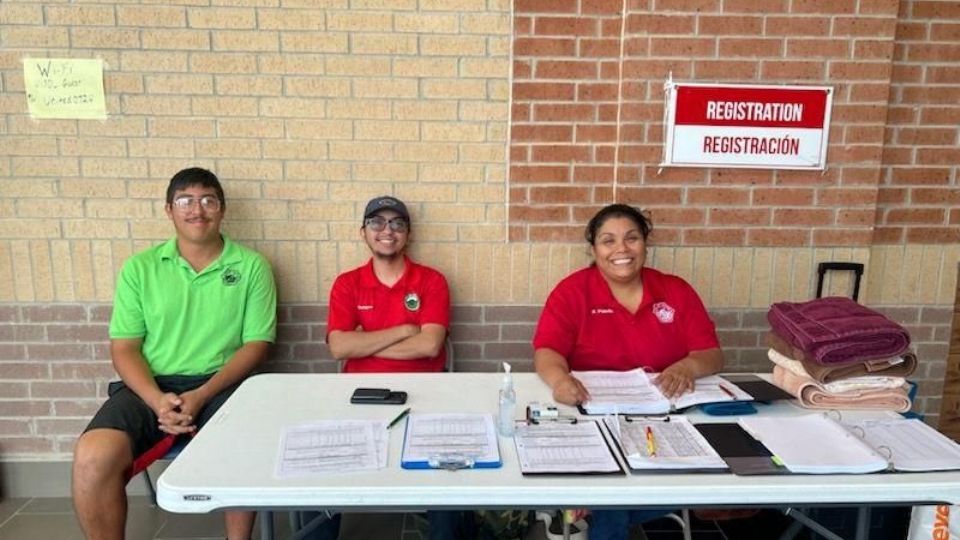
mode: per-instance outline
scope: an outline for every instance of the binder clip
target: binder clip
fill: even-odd
[[[448,470],[452,471],[462,469],[468,469],[474,467],[475,461],[473,457],[461,454],[440,454],[431,456],[428,460],[428,464],[430,468]]]

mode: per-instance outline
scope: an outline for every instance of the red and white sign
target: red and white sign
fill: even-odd
[[[699,167],[727,167],[822,170],[826,164],[826,153],[833,91],[831,87],[740,85],[717,85],[668,82],[665,86],[666,101],[664,158],[660,166]]]

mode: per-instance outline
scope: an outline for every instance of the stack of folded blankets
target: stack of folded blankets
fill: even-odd
[[[880,314],[845,297],[828,297],[801,303],[781,302],[772,305],[767,316],[772,329],[768,335],[769,357],[774,363],[773,379],[776,384],[797,397],[802,406],[810,408],[879,409],[904,412],[910,409],[911,403],[906,390],[905,378],[914,372],[917,365],[916,355],[909,351],[910,337],[903,327]]]

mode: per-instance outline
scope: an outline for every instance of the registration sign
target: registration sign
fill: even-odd
[[[698,84],[668,81],[665,86],[665,140],[662,166],[693,167],[722,167],[823,170],[826,165],[826,156],[833,91],[832,87]]]

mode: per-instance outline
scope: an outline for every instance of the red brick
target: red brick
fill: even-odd
[[[575,183],[612,183],[615,173],[615,168],[611,166],[597,166],[577,165],[574,167],[572,181]]]
[[[27,357],[33,360],[71,360],[92,359],[91,349],[89,344],[29,344],[27,347]]]
[[[576,242],[582,239],[583,231],[580,225],[565,226],[552,225],[548,226],[537,226],[533,225],[529,227],[528,238],[532,242]]]
[[[706,209],[683,207],[659,207],[655,206],[651,207],[641,203],[641,201],[633,201],[631,198],[632,203],[645,209],[655,224],[674,225],[696,225],[701,226],[706,224]],[[621,202],[627,202],[626,198]]]
[[[834,103],[831,122],[835,124],[843,123],[864,124],[882,124],[885,118],[886,111],[884,106],[877,104],[873,105],[861,104],[851,105]]]
[[[596,79],[598,76],[598,66],[596,62],[592,61],[565,61],[537,60],[535,67],[535,77],[545,79]]]
[[[847,40],[833,39],[817,39],[787,39],[787,58],[794,58],[818,57],[829,58],[848,58],[850,54],[851,41]],[[778,40],[767,40],[770,41],[780,41]]]
[[[107,325],[49,325],[47,328],[48,339],[53,342],[96,342],[107,341],[109,337]]]
[[[836,225],[846,227],[867,226],[871,227],[875,222],[877,214],[876,209],[844,209],[837,212]]]
[[[620,69],[620,63],[618,59],[617,61],[602,61],[600,65],[600,78],[606,80],[619,79]]]
[[[643,57],[648,56],[649,52],[651,39],[648,37],[632,37],[628,36],[624,38],[624,44],[623,48],[624,52],[624,57],[628,58],[637,57]]]
[[[531,112],[532,108],[529,103],[520,103],[514,102],[511,107],[511,118],[513,122],[524,123],[529,123],[531,119]]]
[[[695,18],[690,15],[678,15],[644,14],[630,13],[627,18],[627,32],[634,34],[670,34],[691,35],[695,34]]]
[[[97,412],[101,405],[100,400],[89,400],[61,401],[54,401],[53,405],[56,416],[74,416],[91,417]]]
[[[960,189],[956,188],[916,188],[911,190],[911,202],[918,204],[927,204],[953,206],[960,206]]]
[[[552,56],[574,56],[576,52],[576,40],[571,38],[517,38],[514,42],[514,53],[518,56],[531,56],[535,57]]]
[[[536,163],[577,162],[588,162],[592,160],[592,155],[591,147],[587,146],[559,145],[538,145],[532,147],[532,156],[531,161]]]
[[[834,210],[811,208],[798,209],[788,208],[780,208],[774,209],[773,224],[779,226],[796,226],[800,225],[815,226],[824,226],[833,225],[835,221]]]
[[[21,379],[26,380],[49,379],[50,375],[49,364],[45,363],[40,363],[0,362],[0,379]]]
[[[107,362],[59,362],[51,365],[51,378],[61,380],[86,380],[107,379],[116,378],[116,373],[111,363]]]
[[[574,100],[576,86],[572,83],[559,83],[533,82],[531,83],[513,83],[513,96],[515,100],[528,100],[532,101],[543,100]]]
[[[857,0],[793,0],[791,4],[791,11],[794,13],[826,13],[830,14],[847,13],[855,13],[857,5]]]
[[[719,188],[715,187],[692,187],[687,190],[686,202],[689,204],[712,205],[743,205],[749,203],[750,195],[750,191],[745,189],[738,189],[726,187]]]
[[[608,57],[619,58],[621,45],[619,39],[580,39],[578,57]]]
[[[623,145],[621,149],[620,156],[621,163],[629,164],[632,163],[644,163],[659,162],[661,152],[661,148],[657,145]]]
[[[719,51],[718,55],[720,58],[737,57],[778,57],[782,55],[783,47],[783,39],[751,38],[720,38],[719,43]]]
[[[581,0],[581,14],[587,14],[610,15],[620,15],[623,5],[621,0]]]
[[[950,184],[951,172],[951,168],[915,167],[908,168],[896,168],[892,169],[892,183],[896,185],[946,185]]]
[[[747,232],[747,245],[756,246],[804,246],[809,244],[811,236],[810,229],[752,229]]]
[[[614,37],[619,38],[622,33],[622,19],[618,17],[616,18],[610,18],[601,20],[601,37]]]
[[[889,146],[885,146],[883,151],[881,163],[885,165],[913,165],[913,148],[896,148]]]
[[[570,210],[568,206],[527,206],[511,205],[510,220],[514,222],[518,221],[539,222],[570,222]]]
[[[697,35],[706,36],[718,36],[731,35],[754,36],[762,33],[763,21],[762,17],[750,17],[739,15],[735,16],[725,15],[714,16],[702,14],[698,16],[698,26]],[[724,40],[720,40],[722,45]]]
[[[663,112],[663,103],[626,103],[621,108],[621,117],[623,121],[635,121],[652,122],[662,118]]]
[[[72,305],[56,305],[52,306],[24,306],[22,309],[22,317],[25,322],[85,322],[87,319],[87,314],[84,306]]]
[[[723,12],[728,13],[738,13],[742,12],[767,14],[768,13],[786,13],[789,9],[789,4],[788,0],[767,0],[760,2],[753,0],[725,0],[723,3]]]
[[[782,61],[764,60],[761,65],[761,77],[765,79],[773,79],[785,81],[798,80],[820,80],[824,78],[824,64],[820,62],[794,61]]]
[[[617,192],[617,200],[619,200],[644,207],[652,205],[677,205],[682,204],[682,188],[664,187],[631,186],[627,187],[620,186]]]
[[[514,0],[514,11],[519,14],[559,13],[577,13],[577,0]]]
[[[96,382],[90,381],[76,381],[68,382],[64,381],[50,382],[35,381],[30,383],[31,396],[35,398],[55,398],[59,399],[70,398],[88,398],[97,396]]]
[[[917,164],[954,165],[960,162],[960,148],[919,148],[917,151]]]
[[[911,14],[913,18],[918,19],[928,18],[933,19],[960,19],[960,4],[952,1],[943,1],[939,0],[925,1],[918,0],[911,3]]]
[[[906,239],[907,243],[934,243],[955,244],[960,241],[960,228],[954,226],[952,227],[914,227],[906,229]]]
[[[757,208],[711,208],[709,212],[708,219],[708,224],[721,226],[730,225],[746,225],[761,226],[770,224],[770,210]]]
[[[895,38],[898,42],[917,41],[926,41],[928,38],[927,34],[928,26],[926,23],[920,22],[906,21],[901,19],[897,22]]]
[[[880,176],[880,172],[878,168],[872,166],[866,167],[860,167],[848,166],[842,168],[841,175],[841,181],[844,186],[851,186],[864,185],[873,186],[877,185]]]
[[[836,183],[839,171],[835,169],[828,169],[824,171],[783,170],[776,171],[777,183],[781,185],[800,185],[803,187],[808,187],[818,185],[831,185]]]
[[[909,65],[900,63],[892,66],[891,78],[892,82],[907,83],[913,82],[918,83],[923,80],[923,66],[917,65]]]
[[[928,107],[921,108],[919,121],[921,124],[938,125],[950,125],[960,123],[960,107]]]
[[[537,142],[568,142],[572,141],[572,126],[568,125],[534,125],[514,125],[511,131],[512,142],[530,141]]]
[[[901,227],[878,227],[874,229],[873,243],[878,244],[902,244],[905,236],[905,229]]]
[[[586,83],[577,85],[577,101],[616,101],[619,94],[619,88],[618,84],[612,83]]]
[[[545,203],[560,203],[575,204],[590,200],[590,189],[586,187],[564,187],[552,186],[550,187],[535,187],[530,189],[530,199],[534,204]]]
[[[683,245],[726,246],[741,246],[745,244],[746,234],[742,228],[728,229],[711,228],[709,229],[686,229],[682,230]]]
[[[868,246],[872,244],[875,232],[871,229],[845,229],[841,230],[833,229],[817,229],[813,231],[813,246]]]
[[[896,140],[898,144],[912,146],[951,146],[956,144],[957,136],[957,132],[956,128],[942,128],[930,127],[908,128],[904,127],[896,130]]]
[[[883,142],[884,136],[884,126],[878,125],[868,125],[864,126],[858,125],[853,125],[845,127],[843,142],[851,144],[878,144]]]
[[[688,12],[694,12],[701,13],[705,12],[718,11],[721,4],[721,0],[657,0],[656,5],[657,10],[667,11]]]
[[[960,102],[960,86],[925,86],[919,87],[909,86],[901,88],[901,98],[900,103],[939,104],[955,104]]]
[[[694,71],[696,79],[728,79],[726,78],[749,80],[757,78],[758,63],[753,61],[707,60],[698,60],[694,62]]]
[[[960,84],[960,66],[926,66],[926,75],[925,82],[931,83]],[[957,37],[958,41],[960,41],[960,37]]]
[[[908,190],[901,188],[882,188],[878,190],[877,199],[877,203],[881,205],[886,204],[905,203],[907,199]]]
[[[525,146],[515,145],[510,147],[510,156],[511,162],[517,163],[518,162],[525,162],[529,161],[529,156],[530,146]]]
[[[617,122],[618,118],[619,106],[615,104],[599,104],[597,107],[597,122],[613,124]]]
[[[510,179],[512,182],[535,183],[564,183],[569,182],[570,169],[566,166],[530,166],[514,165],[510,167]]]
[[[907,59],[912,62],[929,62],[950,63],[955,62],[960,56],[960,44],[935,44],[923,43],[921,44],[909,44],[907,52]]]
[[[689,78],[692,72],[689,60],[662,60],[648,59],[636,60],[632,59],[623,61],[623,74],[625,78],[650,79],[664,79],[672,73],[674,78],[678,79]]]
[[[894,51],[894,42],[890,41],[886,41],[856,40],[854,44],[854,58],[865,60],[873,59],[890,61],[893,57]]]
[[[772,16],[766,18],[764,34],[768,36],[787,36],[791,37],[806,36],[825,36],[829,34],[830,24],[830,18],[824,17],[802,17],[796,16],[782,17]]]
[[[897,20],[893,18],[871,18],[859,16],[852,17],[834,17],[832,36],[882,38],[887,37],[892,38],[896,35]]]
[[[574,140],[579,143],[584,142],[615,142],[617,138],[617,131],[616,126],[602,125],[576,125]]]
[[[533,107],[533,116],[534,120],[539,122],[576,121],[591,121],[595,119],[595,114],[596,110],[594,106],[589,104],[573,103],[568,104],[535,104]]]
[[[514,20],[514,36],[529,35],[532,33],[533,23],[533,18],[521,16],[518,13]]]
[[[884,223],[891,224],[939,224],[945,222],[945,210],[934,208],[895,208],[887,210],[884,219]]]
[[[900,0],[860,0],[858,7],[858,12],[863,15],[869,14],[884,15],[888,15],[893,16],[898,14],[898,9],[901,3]]]
[[[944,23],[936,22],[930,25],[930,38],[934,41],[949,41],[953,42],[960,41],[960,24],[954,23]]]
[[[534,24],[534,34],[540,36],[548,35],[561,36],[579,36],[583,37],[596,36],[600,36],[598,20],[590,18],[566,17],[536,17]]]
[[[669,57],[673,56],[692,57],[715,56],[717,48],[717,40],[714,38],[690,38],[660,37],[652,41],[651,46],[651,55],[659,57]]]
[[[877,190],[865,188],[861,189],[845,188],[824,188],[817,191],[816,204],[823,206],[863,206],[872,205],[876,202],[877,196]]]
[[[513,72],[514,80],[523,79],[532,79],[532,61],[526,61],[516,60],[514,63]]]
[[[787,188],[783,187],[767,188],[763,187],[761,188],[755,188],[752,193],[752,204],[756,206],[807,206],[812,204],[814,199],[814,190],[806,188]]]
[[[705,183],[705,170],[694,168],[662,168],[657,165],[649,165],[643,167],[643,177],[646,183],[653,184],[659,184],[688,185],[686,186]],[[657,162],[653,158],[647,162]]]

